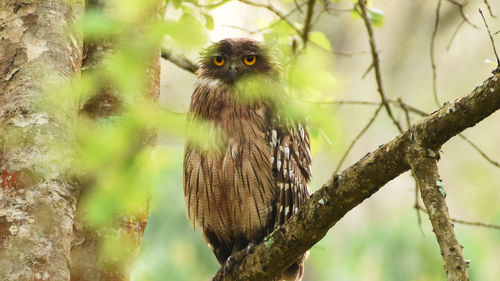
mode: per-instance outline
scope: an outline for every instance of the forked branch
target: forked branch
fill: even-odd
[[[468,95],[446,105],[421,121],[415,124],[408,130],[397,137],[392,141],[381,146],[376,150],[368,154],[356,163],[345,170],[339,175],[334,175],[322,188],[315,192],[302,208],[284,224],[272,233],[238,264],[234,266],[232,272],[224,272],[221,268],[213,279],[214,281],[245,280],[271,280],[289,266],[300,256],[325,236],[329,229],[333,226],[349,211],[379,190],[382,186],[402,173],[410,169],[407,159],[407,153],[414,142],[418,143],[422,149],[435,151],[451,138],[466,129],[473,126],[500,108],[500,74],[495,74],[485,81]]]

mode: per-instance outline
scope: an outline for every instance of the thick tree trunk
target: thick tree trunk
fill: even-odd
[[[71,165],[71,157],[74,146],[74,137],[71,129],[76,116],[76,101],[72,93],[62,91],[56,86],[67,82],[80,72],[82,55],[81,48],[82,34],[71,27],[83,14],[84,0],[36,1],[4,0],[0,5],[0,181],[0,280],[70,280],[69,255],[73,232],[72,230],[78,192],[77,185],[68,176]],[[59,103],[50,103],[56,95]]]

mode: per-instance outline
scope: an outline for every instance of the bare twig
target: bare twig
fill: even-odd
[[[348,57],[352,57],[356,55],[371,54],[371,52],[369,51],[345,51],[333,50],[330,52],[336,55]],[[222,27],[226,27],[235,29],[240,30],[249,34],[250,35],[257,34],[255,33],[263,32],[265,29],[248,30],[248,29],[239,26],[229,25],[221,25]],[[268,27],[272,27],[275,23],[273,23]],[[313,42],[310,42],[316,45],[318,45]],[[371,68],[373,67],[372,65]]]
[[[320,20],[322,16],[325,12],[331,15],[335,15],[335,13],[349,13],[355,10],[353,9],[355,8],[334,8],[330,6],[333,4],[331,1],[323,1],[323,6],[320,12],[318,13],[317,13],[316,17],[313,21],[313,22],[312,26],[316,25],[319,20]]]
[[[345,51],[333,50],[332,52],[335,54],[348,57],[351,57],[355,55],[367,54],[371,54],[371,52],[369,51]]]
[[[471,22],[468,16],[465,14],[464,9],[467,4],[466,2],[459,2],[456,0],[446,0],[459,8],[459,11],[462,17],[468,24],[474,28],[478,28],[478,26]]]
[[[412,142],[409,152],[407,155],[407,160],[416,178],[421,194],[421,196],[426,208],[437,240],[440,247],[444,263],[444,268],[449,281],[465,281],[469,279],[466,262],[463,256],[462,247],[456,237],[454,229],[449,216],[448,208],[445,201],[446,193],[438,172],[437,161],[438,152],[434,149],[430,149],[420,145],[418,136],[416,141]]]
[[[231,25],[220,25],[222,26],[237,29],[246,32],[251,35],[261,32],[268,29],[272,27],[278,23],[278,21],[273,21],[268,27],[256,29],[257,30],[252,31],[242,27]],[[291,15],[299,10],[298,6],[297,8],[296,6],[295,8],[288,12],[287,14],[283,15],[283,18],[287,18],[291,16]],[[245,3],[249,5],[251,4]]]
[[[182,69],[192,73],[195,73],[197,69],[197,65],[183,55],[181,54],[176,53],[171,50],[166,48],[162,48],[161,53],[161,57],[166,60],[168,60]]]
[[[372,62],[368,68],[366,70],[361,77],[361,78],[363,81],[365,77],[366,79],[366,77],[374,67],[374,63]]]
[[[209,9],[213,9],[225,4],[231,1],[229,0],[222,0],[220,1],[215,3],[209,4],[205,4],[195,3],[196,6]],[[189,3],[188,1],[187,3]]]
[[[448,52],[455,38],[458,33],[459,29],[462,27],[465,22],[463,19],[457,26],[449,41],[448,45],[447,45],[446,49]]]
[[[436,9],[435,21],[431,39],[430,53],[433,83],[433,90],[434,100],[437,106],[441,106],[438,98],[437,87],[437,75],[435,59],[435,40],[437,33],[439,25],[440,17],[440,11],[442,0],[438,0],[438,3]]]
[[[405,117],[408,130],[411,126],[411,124],[409,110],[406,105],[402,100],[401,98],[398,98],[397,101],[399,104],[399,105],[405,114]]]
[[[392,104],[400,106],[404,110],[418,115],[424,117],[430,115],[426,112],[403,102],[399,100],[397,101],[388,99],[387,101]],[[336,101],[314,102],[301,100],[304,102],[307,102],[319,104],[332,104],[341,105],[345,104],[354,105],[366,105],[377,106],[381,103],[376,102],[366,101]],[[459,136],[475,149],[483,158],[491,164],[495,166],[500,168],[500,163],[492,159],[473,142],[460,132]]]
[[[330,14],[339,13],[344,13],[348,12],[349,13],[355,10],[354,7],[350,8],[341,8],[333,7],[331,6],[335,4],[331,1],[323,1],[323,9]]]
[[[489,3],[488,0],[484,0],[485,5],[486,5],[491,17],[496,18],[496,16],[495,16]]]
[[[266,9],[273,13],[281,19],[283,20],[291,27],[300,35],[302,34],[301,30],[296,27],[288,18],[288,16],[284,14],[279,10],[273,6],[272,6],[270,2],[267,4],[256,3],[248,0],[236,0],[238,1],[245,4],[256,7],[261,7]]]
[[[492,159],[484,152],[474,143],[470,140],[464,135],[463,134],[459,134],[459,137],[466,141],[469,145],[470,145],[485,159],[491,164],[497,167],[500,167],[500,163]]]
[[[500,225],[491,224],[479,222],[469,221],[463,220],[461,219],[451,218],[451,221],[456,223],[465,225],[476,226],[480,227],[496,229],[500,230]],[[424,212],[427,213],[427,210],[426,210],[420,206],[418,206],[419,209]]]
[[[500,225],[489,224],[478,222],[472,222],[459,219],[456,219],[452,218],[451,221],[457,223],[467,225],[482,227],[488,228],[499,229],[500,231]]]
[[[381,103],[379,102],[365,101],[352,101],[348,100],[330,101],[313,101],[301,100],[301,101],[310,103],[319,104],[330,104],[341,105],[345,104],[354,105],[368,105],[377,106]],[[428,116],[429,114],[423,111],[408,104],[404,104],[405,106],[410,112],[415,113],[421,116]],[[399,105],[400,103],[399,101],[388,99],[386,99],[387,101],[388,102],[395,105]]]
[[[414,196],[415,194],[414,201],[415,199],[414,208],[416,210],[417,216],[417,222],[421,233],[425,238],[425,234],[423,229],[422,220],[420,212],[422,208],[419,203],[419,188],[417,180],[415,175],[413,171],[411,171],[413,179],[414,177],[415,183],[415,189]]]
[[[250,30],[243,27],[233,25],[229,25],[223,24],[225,25],[220,25],[221,27],[225,27],[234,29],[242,31],[248,33],[250,35],[251,35],[262,32],[268,28],[262,29]],[[274,24],[272,24],[268,27],[270,27]]]
[[[500,69],[500,59],[497,53],[494,40],[491,34],[491,32],[484,16],[481,9],[479,9],[479,13],[480,13],[483,20],[488,33],[489,37],[490,38],[493,50],[496,57],[497,63],[497,67],[495,71],[499,71]]]
[[[301,7],[302,4],[299,3],[298,0],[294,0],[294,2],[295,6],[300,13],[303,13],[303,11]]]
[[[306,18],[304,24],[304,28],[303,28],[301,36],[303,43],[304,48],[306,47],[308,42],[310,29],[311,27],[311,21],[313,17],[314,12],[314,8],[316,0],[308,0],[307,5],[307,11]]]
[[[383,87],[381,70],[379,57],[376,45],[372,26],[366,10],[366,0],[358,0],[358,6],[360,7],[361,13],[360,13],[364,21],[367,31],[369,38],[370,47],[371,47],[373,63],[375,71],[375,75],[380,96],[387,113],[399,131],[399,133],[403,131],[400,124],[395,118],[393,114],[389,104],[386,99],[385,91]]]
[[[337,174],[346,158],[350,152],[352,148],[365,133],[375,120],[383,106],[381,102],[378,107],[372,116],[369,121],[355,138],[354,138],[349,146],[339,161],[336,168],[333,174]]]

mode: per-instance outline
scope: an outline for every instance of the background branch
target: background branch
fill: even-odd
[[[497,229],[500,230],[500,225],[485,223],[474,221],[468,221],[460,219],[452,218],[450,218],[451,221],[455,223],[466,225],[482,227],[487,228]],[[417,207],[417,208],[422,211],[426,213],[428,211],[420,206]]]
[[[261,4],[246,0],[236,0],[238,1],[246,4],[252,6],[265,8],[266,9],[273,13],[281,19],[285,21],[288,25],[294,29],[299,35],[302,34],[301,30],[296,27],[288,18],[288,15],[283,14],[282,12],[270,4]]]
[[[358,2],[360,9],[360,13],[363,19],[368,33],[370,46],[372,52],[373,64],[375,72],[375,77],[377,82],[377,86],[379,94],[380,94],[381,100],[385,108],[387,113],[393,122],[396,127],[398,128],[399,132],[403,131],[402,127],[393,115],[392,111],[389,104],[386,99],[386,96],[382,81],[382,77],[379,57],[374,37],[373,28],[367,13],[366,6],[366,0],[360,0]]]
[[[163,47],[161,50],[161,56],[162,58],[171,62],[180,68],[192,73],[195,73],[197,69],[198,68],[196,64],[183,55],[173,51],[170,49]]]
[[[304,27],[301,35],[302,39],[304,48],[305,48],[308,42],[308,39],[311,26],[311,21],[313,16],[315,3],[316,0],[308,0],[307,9],[306,20],[305,18]]]
[[[462,17],[468,24],[474,28],[479,28],[475,24],[471,22],[468,16],[468,15],[465,14],[464,9],[467,4],[466,2],[460,2],[456,0],[446,0],[459,8],[459,11]]]
[[[440,17],[440,11],[442,0],[438,0],[438,2],[435,13],[435,19],[434,26],[431,38],[430,48],[430,52],[431,64],[432,72],[433,92],[434,100],[437,106],[440,106],[440,104],[437,91],[437,73],[435,59],[435,41],[439,25]]]

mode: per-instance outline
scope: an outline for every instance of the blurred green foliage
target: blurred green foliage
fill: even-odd
[[[103,9],[89,8],[82,23],[86,40],[93,42],[112,41],[113,49],[100,64],[83,72],[81,76],[54,93],[68,92],[77,93],[82,105],[105,85],[111,85],[115,93],[119,93],[124,105],[119,115],[94,121],[80,115],[75,131],[80,146],[74,165],[92,177],[93,187],[84,201],[88,219],[95,228],[104,229],[117,223],[117,218],[125,214],[135,215],[145,213],[151,197],[149,221],[144,239],[141,255],[133,274],[134,280],[206,280],[217,270],[218,264],[203,239],[201,233],[193,231],[186,217],[182,189],[182,175],[183,141],[187,133],[202,144],[210,139],[211,130],[202,123],[194,123],[194,129],[185,131],[185,116],[166,111],[145,97],[148,83],[147,76],[151,54],[164,44],[182,51],[202,48],[208,44],[208,31],[214,29],[214,18],[210,15],[211,10],[231,1],[207,1],[205,6],[197,6],[197,1],[167,1],[166,9],[177,10],[177,17],[164,19],[151,15],[151,8],[163,4],[154,0],[135,0],[123,1],[113,0]],[[368,222],[354,230],[337,232],[335,227],[328,236],[312,249],[306,272],[306,280],[413,280],[417,281],[444,280],[444,274],[438,248],[427,223],[425,239],[420,235],[412,212],[407,211],[382,222]],[[310,34],[309,48],[303,49],[297,31],[285,21],[260,19],[256,24],[261,31],[266,45],[279,51],[278,58],[283,67],[282,82],[279,86],[296,102],[287,104],[285,109],[293,116],[307,116],[313,153],[333,151],[343,144],[341,128],[331,106],[317,103],[332,100],[338,83],[331,70],[333,66],[332,44],[325,33],[314,29]],[[479,241],[457,227],[460,238],[466,246],[465,253],[472,260],[471,279],[494,281],[499,272],[489,272],[492,261],[483,260],[489,250],[487,246],[500,244],[500,234],[482,233],[485,241]],[[118,258],[129,253],[124,248],[128,241],[110,240],[104,247],[104,253]],[[369,14],[374,26],[384,25],[384,14],[380,11],[370,7]],[[144,146],[144,138],[153,131],[159,132],[160,140],[156,147]],[[67,102],[56,94],[46,103],[67,106]],[[263,88],[251,80],[242,88],[258,92]],[[486,179],[479,174],[475,175],[478,182]],[[493,220],[500,221],[500,212]],[[289,0],[283,5],[295,5]]]

